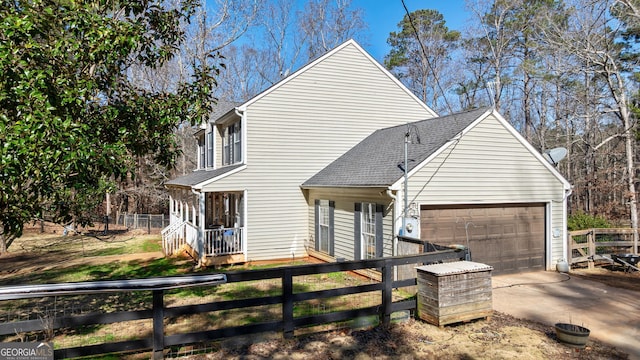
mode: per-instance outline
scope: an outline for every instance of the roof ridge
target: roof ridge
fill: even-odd
[[[425,122],[432,121],[442,120],[451,117],[458,116],[466,114],[473,112],[480,112],[480,110],[486,111],[492,108],[490,105],[485,107],[480,107],[449,114],[436,117],[419,120],[414,121],[383,128],[382,129],[378,129],[374,132],[382,131],[383,130],[392,129],[400,127],[409,125],[413,125]]]

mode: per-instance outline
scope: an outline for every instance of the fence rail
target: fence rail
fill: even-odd
[[[581,262],[592,261],[603,255],[623,253],[637,253],[638,249],[634,249],[634,243],[633,238],[634,230],[629,228],[594,228],[590,229],[574,231],[569,232],[568,241],[569,253],[567,261],[571,264]]]
[[[55,316],[47,322],[36,320],[8,321],[0,324],[0,336],[29,331],[53,331],[63,328],[67,330],[79,327],[147,319],[152,320],[152,329],[147,337],[128,340],[55,349],[55,358],[90,356],[116,352],[152,351],[154,360],[164,358],[163,350],[167,347],[204,342],[209,342],[228,337],[266,332],[279,331],[286,337],[292,337],[296,328],[349,320],[365,316],[377,315],[383,324],[389,324],[393,312],[416,309],[416,298],[393,302],[392,290],[416,285],[416,278],[394,281],[394,267],[410,264],[424,264],[466,259],[466,251],[447,250],[423,254],[390,258],[292,266],[260,270],[229,272],[222,275],[227,283],[274,279],[279,279],[281,284],[281,294],[185,305],[167,306],[165,300],[166,290],[170,288],[202,285],[193,282],[191,277],[176,277],[159,279],[135,280],[139,283],[113,282],[108,291],[127,292],[151,292],[150,303],[136,309],[122,309],[114,312]],[[175,319],[197,314],[278,304],[282,307],[279,319],[252,324],[165,335],[166,319]],[[300,292],[295,279],[306,275],[353,271],[364,269],[378,269],[382,275],[382,281],[363,285],[341,287],[332,289]],[[381,295],[380,302],[373,306],[302,316],[294,316],[294,304],[298,302],[359,294],[379,291]],[[13,301],[40,296],[76,296],[80,294],[94,294],[89,283],[61,284],[32,286],[14,286],[0,291],[0,300]],[[157,285],[164,282],[172,283],[171,287]]]

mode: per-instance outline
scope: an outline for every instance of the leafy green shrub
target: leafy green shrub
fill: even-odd
[[[608,220],[601,216],[593,215],[582,212],[577,213],[569,216],[568,219],[568,223],[567,223],[569,231],[582,230],[593,228],[610,228],[611,226]]]

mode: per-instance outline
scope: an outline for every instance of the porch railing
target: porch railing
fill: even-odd
[[[166,255],[171,255],[185,244],[185,232],[187,221],[183,221],[172,224],[161,231],[163,247],[163,250]]]
[[[198,249],[198,233],[199,229],[193,224],[190,222],[186,222],[185,229],[185,240],[186,244],[190,245],[193,249]]]
[[[204,256],[214,256],[240,254],[244,252],[243,227],[232,228],[208,229],[204,231]],[[175,223],[162,230],[163,249],[166,255],[172,255],[178,250],[186,244],[190,245],[193,249],[199,249],[198,242],[198,233],[199,229],[188,221],[181,221],[183,222]]]
[[[242,227],[238,227],[234,228],[207,229],[204,234],[205,256],[214,256],[238,254],[244,252],[243,229]]]

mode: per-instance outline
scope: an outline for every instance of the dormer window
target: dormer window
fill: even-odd
[[[225,128],[223,136],[223,165],[228,165],[242,162],[242,152],[241,129],[241,122],[237,122],[232,124]]]

